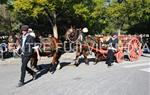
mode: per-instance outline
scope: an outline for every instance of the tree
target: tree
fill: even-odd
[[[0,31],[3,32],[7,33],[8,32],[11,30],[11,24],[9,14],[7,3],[7,0],[1,0],[0,5]]]
[[[24,20],[32,21],[32,23],[36,23],[39,24],[38,21],[40,22],[43,20],[45,24],[43,25],[48,25],[48,22],[45,22],[48,20],[53,29],[53,33],[55,37],[58,37],[57,29],[59,29],[63,27],[66,23],[71,22],[71,26],[74,23],[79,26],[79,24],[83,23],[84,24],[80,26],[82,27],[88,27],[91,32],[89,33],[94,35],[96,30],[99,34],[101,32],[105,33],[108,33],[119,30],[120,31],[128,31],[128,30],[131,26],[141,22],[148,21],[150,16],[149,13],[149,7],[150,1],[148,0],[123,0],[123,2],[118,4],[117,0],[111,0],[111,2],[109,5],[104,3],[107,0],[14,0],[13,5],[15,14],[17,15],[18,19],[22,22],[26,21]]]
[[[0,4],[6,4],[8,1],[9,0],[0,0]]]
[[[145,0],[144,2],[141,0],[126,0],[125,2],[119,3],[113,3],[109,6],[108,6],[106,10],[107,12],[106,20],[108,24],[108,28],[107,26],[106,29],[112,27],[113,29],[111,30],[116,30],[120,31],[124,30],[125,31],[131,26],[138,23],[145,21],[147,21],[150,17],[148,8],[150,7],[148,5],[150,4],[149,0]]]
[[[83,1],[82,3],[75,4],[74,6],[75,14],[76,14],[83,17],[85,21],[86,21],[88,25],[87,25],[90,31],[90,34],[96,34],[94,33],[98,34],[97,33],[99,34],[105,26],[106,22],[105,24],[105,4],[104,6],[105,0],[85,0],[87,1]]]
[[[26,16],[30,16],[30,15],[36,18],[40,17],[39,16],[39,15],[43,15],[47,16],[50,23],[53,28],[53,33],[56,38],[58,38],[57,27],[57,20],[63,15],[67,13],[73,13],[70,10],[74,9],[72,7],[74,3],[78,3],[78,1],[66,0],[14,0],[14,5],[13,3],[14,9],[14,11],[17,13],[22,13],[28,15]]]

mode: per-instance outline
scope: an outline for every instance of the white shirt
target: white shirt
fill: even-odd
[[[22,48],[21,46],[22,51],[24,51],[24,47],[26,39],[28,35],[28,32],[27,34],[22,36]]]

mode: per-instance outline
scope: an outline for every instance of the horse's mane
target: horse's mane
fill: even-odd
[[[79,38],[81,30],[79,29],[69,29],[66,33],[66,39],[72,42],[76,42]]]

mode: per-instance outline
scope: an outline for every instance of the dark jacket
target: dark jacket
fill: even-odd
[[[33,37],[30,35],[28,35],[25,41],[24,46],[24,50],[22,50],[24,56],[31,56],[33,53],[34,52],[33,47],[34,47],[35,41],[34,37]],[[21,38],[21,48],[22,46],[22,42],[23,40]]]
[[[118,38],[115,38],[114,41],[111,37],[108,42],[107,42],[110,46],[114,48],[118,48],[118,40],[119,42]]]

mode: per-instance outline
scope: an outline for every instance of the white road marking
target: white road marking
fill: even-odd
[[[143,68],[145,69],[140,69],[141,71],[150,72],[150,68]]]
[[[136,64],[135,64],[124,66],[122,67],[126,68],[130,68],[143,66],[150,65],[150,62],[146,62],[148,63]]]

